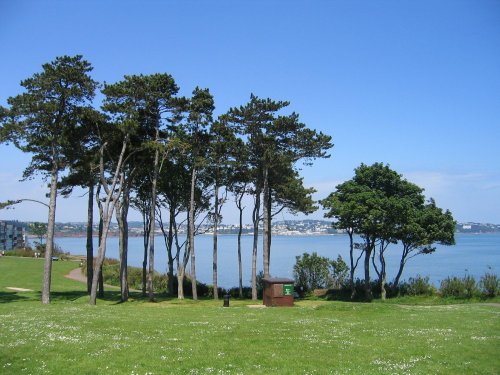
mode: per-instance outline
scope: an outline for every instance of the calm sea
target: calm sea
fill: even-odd
[[[434,254],[417,256],[407,263],[402,278],[407,279],[416,275],[429,276],[432,283],[439,285],[440,281],[449,276],[463,276],[467,274],[475,276],[477,280],[488,271],[500,275],[500,233],[493,234],[457,234],[455,246],[437,246],[437,250]],[[349,262],[348,235],[331,235],[329,236],[273,236],[271,252],[271,276],[293,278],[293,268],[295,257],[307,252],[316,252],[320,255],[335,259],[340,254],[347,263]],[[238,286],[237,235],[221,235],[218,240],[218,254],[219,286],[226,287]],[[195,242],[197,279],[206,283],[212,284],[212,237],[208,235],[196,236]],[[244,236],[242,240],[243,284],[250,285],[252,236]],[[86,254],[85,238],[56,238],[56,242],[63,250],[76,255]],[[143,252],[142,237],[129,238],[129,265],[141,267]],[[396,274],[400,256],[401,248],[396,245],[389,248],[386,253],[388,280],[392,280]],[[156,237],[155,246],[155,269],[160,272],[166,272],[167,262],[166,249],[162,237]],[[113,237],[108,239],[106,257],[118,258],[118,239]],[[262,270],[262,252],[259,246],[257,269]],[[362,269],[358,265],[357,276],[362,277]],[[97,239],[94,239],[95,252],[97,252]]]

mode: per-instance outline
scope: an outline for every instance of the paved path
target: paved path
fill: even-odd
[[[76,268],[69,272],[65,277],[76,281],[86,283],[87,281],[87,277],[82,273],[81,268]],[[120,287],[118,286],[110,285],[108,284],[104,284],[105,287],[115,289],[120,289]],[[140,291],[138,290],[130,288],[129,287],[129,291],[138,292]]]
[[[87,281],[87,277],[82,273],[81,268],[76,268],[71,271],[66,275],[65,276],[66,278],[86,283]]]

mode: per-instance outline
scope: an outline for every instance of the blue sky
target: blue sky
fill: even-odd
[[[0,105],[6,105],[7,98],[21,92],[20,81],[39,71],[42,64],[64,54],[81,54],[94,65],[93,79],[115,83],[125,74],[166,72],[172,74],[185,96],[197,86],[210,88],[215,97],[217,114],[247,102],[251,93],[264,97],[291,101],[290,111],[297,111],[308,126],[332,135],[335,145],[328,160],[320,160],[302,170],[306,185],[317,188],[316,198],[321,199],[334,190],[335,185],[352,177],[354,169],[361,163],[385,162],[412,182],[424,188],[427,196],[434,198],[439,206],[451,210],[458,221],[500,222],[500,2],[495,1],[179,1],[0,1],[0,44],[3,48],[0,63]],[[43,181],[18,182],[30,158],[11,146],[0,145],[0,201],[18,198],[44,199],[46,188]],[[85,199],[80,192],[71,198],[58,200],[57,221],[85,221]],[[25,203],[12,210],[0,210],[0,219],[47,220],[44,206]],[[225,212],[225,223],[235,222],[234,210],[228,207]],[[133,212],[130,219],[140,219]],[[319,211],[313,218],[322,218]]]

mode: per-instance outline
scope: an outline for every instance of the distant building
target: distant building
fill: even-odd
[[[25,248],[25,224],[21,223],[17,221],[0,221],[0,250],[11,250],[17,248]]]

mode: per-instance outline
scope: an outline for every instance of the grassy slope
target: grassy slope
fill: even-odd
[[[139,300],[124,304],[116,303],[115,294],[110,294],[96,306],[89,306],[83,284],[62,277],[78,264],[67,262],[54,262],[53,288],[56,297],[50,306],[44,306],[38,301],[43,261],[30,259],[0,258],[0,374],[40,373],[65,374],[147,374],[204,374],[209,373],[232,374],[304,374],[308,373],[371,374],[498,374],[500,370],[500,309],[495,306],[477,304],[434,306],[307,301],[298,302],[294,308],[253,309],[246,306],[251,301],[231,301],[231,308],[221,308],[222,301],[179,302],[175,300],[152,304]],[[5,286],[29,288],[36,292],[10,293]]]

